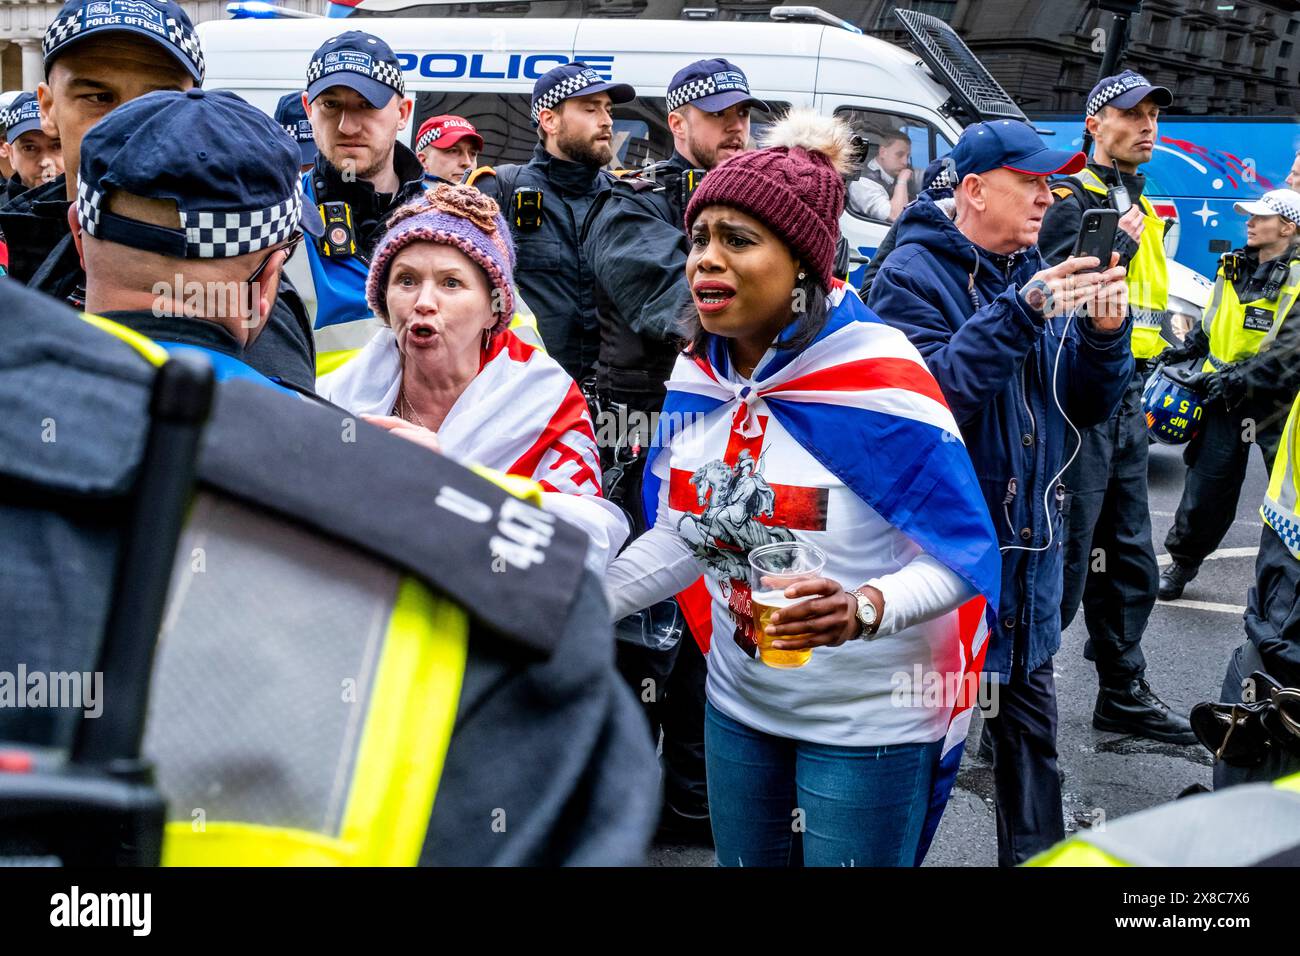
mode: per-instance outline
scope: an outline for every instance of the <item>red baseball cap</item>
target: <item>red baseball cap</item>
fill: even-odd
[[[415,141],[415,152],[419,153],[431,146],[441,149],[448,149],[463,138],[469,137],[473,139],[480,152],[485,144],[475,128],[468,120],[456,115],[439,115],[426,120],[419,129]]]

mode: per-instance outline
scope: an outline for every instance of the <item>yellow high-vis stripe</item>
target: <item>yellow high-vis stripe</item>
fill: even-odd
[[[420,583],[408,578],[401,585],[379,665],[342,825],[342,838],[359,849],[353,864],[375,866],[415,866],[418,862],[455,722],[468,651],[469,623],[465,612],[448,600],[436,597]]]
[[[420,582],[406,577],[400,585],[371,687],[365,697],[369,705],[353,760],[342,754],[340,769],[350,769],[348,797],[338,835],[234,821],[174,821],[167,824],[163,850],[164,866],[412,866],[418,863],[455,724],[468,652],[469,619],[453,601],[435,595]]]
[[[164,348],[140,333],[116,322],[90,313],[80,313],[79,317],[84,321],[106,332],[132,348],[155,366],[162,366],[168,360],[168,353]]]

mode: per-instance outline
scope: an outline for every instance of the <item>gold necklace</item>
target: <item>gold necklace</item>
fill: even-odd
[[[398,416],[414,423],[418,425],[422,428],[428,428],[415,410],[404,390],[404,382],[399,388],[399,393],[397,407],[396,409]],[[409,415],[403,414],[401,409],[404,402]]]

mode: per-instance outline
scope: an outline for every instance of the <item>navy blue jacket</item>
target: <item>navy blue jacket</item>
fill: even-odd
[[[1024,306],[1017,290],[1045,265],[1036,247],[1002,258],[974,246],[931,198],[922,195],[898,220],[897,244],[871,286],[869,305],[884,321],[902,330],[925,358],[960,426],[1003,549],[1002,593],[997,624],[986,655],[985,669],[1008,681],[1013,665],[1031,671],[1051,658],[1060,645],[1059,607],[1062,589],[1062,539],[1069,498],[1058,474],[1078,442],[1061,412],[1062,406],[1077,429],[1106,421],[1118,403],[1133,371],[1130,343],[1131,319],[1114,333],[1093,332],[1086,318],[1045,320]],[[1050,390],[1059,354],[1056,396]],[[1010,546],[1045,550],[1005,550]]]
[[[610,189],[614,178],[599,168],[555,158],[538,143],[529,163],[521,166],[503,166],[475,181],[480,190],[498,201],[511,228],[516,249],[515,280],[524,299],[535,315],[546,350],[579,383],[594,374],[600,342],[594,275],[579,239],[587,216],[599,196]],[[510,207],[511,196],[517,188],[538,189],[543,194],[541,227],[534,229],[516,228]]]

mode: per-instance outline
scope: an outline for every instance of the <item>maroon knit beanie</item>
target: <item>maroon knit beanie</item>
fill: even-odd
[[[845,187],[841,172],[849,160],[851,130],[841,121],[801,107],[792,111],[772,126],[764,137],[762,149],[738,154],[708,172],[687,205],[686,225],[688,232],[703,208],[713,205],[730,206],[755,217],[776,233],[814,274],[824,291],[829,289],[833,277],[840,216],[844,207]]]

